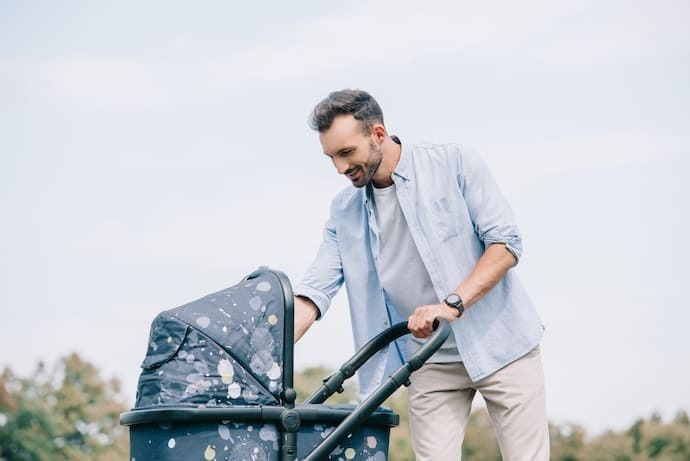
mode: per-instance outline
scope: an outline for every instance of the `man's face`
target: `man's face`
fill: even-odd
[[[340,115],[335,118],[330,128],[320,134],[320,141],[325,155],[329,156],[338,172],[347,176],[355,187],[362,187],[369,183],[376,172],[382,160],[382,147],[376,143],[373,135],[364,133],[361,122],[357,120],[351,115]]]

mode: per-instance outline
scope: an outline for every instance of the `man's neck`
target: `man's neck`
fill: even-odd
[[[389,136],[383,141],[382,148],[382,162],[372,180],[372,184],[377,188],[387,187],[393,184],[392,175],[399,162],[401,154],[401,144],[393,140],[391,136]]]

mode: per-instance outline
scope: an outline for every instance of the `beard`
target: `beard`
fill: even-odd
[[[373,177],[382,163],[383,155],[383,151],[382,147],[378,147],[372,140],[369,145],[370,149],[369,156],[365,164],[359,167],[361,170],[361,177],[357,180],[352,182],[355,187],[360,188],[365,186],[370,183]]]

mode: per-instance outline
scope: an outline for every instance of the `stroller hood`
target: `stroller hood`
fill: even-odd
[[[198,300],[161,313],[153,320],[146,357],[142,363],[135,408],[183,404],[215,406],[254,405],[273,405],[280,404],[284,383],[286,303],[292,303],[292,294],[288,283],[284,283],[279,274],[266,270],[259,270],[234,286],[206,296]],[[292,344],[288,344],[290,353]]]

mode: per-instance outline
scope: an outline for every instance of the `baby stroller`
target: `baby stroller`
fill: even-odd
[[[234,286],[159,314],[152,324],[147,353],[141,367],[135,408],[121,415],[120,424],[129,426],[131,461],[229,460],[284,461],[305,460],[367,460],[382,461],[388,459],[389,429],[399,423],[399,415],[378,406],[398,388],[407,383],[411,373],[420,367],[443,343],[450,333],[450,326],[441,320],[434,334],[423,347],[358,406],[330,406],[322,403],[334,393],[340,391],[345,380],[353,375],[369,358],[393,341],[409,332],[405,323],[394,325],[371,340],[322,384],[304,403],[296,404],[296,393],[293,387],[293,349],[294,337],[293,294],[288,278],[279,271],[261,267]]]

